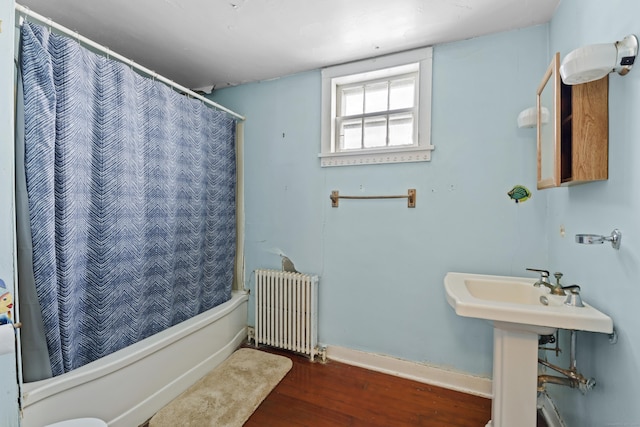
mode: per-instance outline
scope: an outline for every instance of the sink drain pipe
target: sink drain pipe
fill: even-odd
[[[569,369],[564,369],[552,364],[547,361],[539,358],[538,362],[544,366],[564,375],[564,377],[549,375],[538,375],[538,392],[545,392],[545,384],[554,384],[566,386],[573,388],[578,388],[584,394],[595,387],[596,383],[595,379],[584,377],[577,369],[576,357],[577,333],[575,330],[570,330],[570,365]]]

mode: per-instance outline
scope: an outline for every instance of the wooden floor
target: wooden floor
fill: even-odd
[[[307,426],[312,427],[335,426],[392,427],[399,426],[459,427],[484,427],[491,417],[491,400],[396,377],[332,361],[325,363],[312,363],[305,357],[262,347],[263,350],[289,357],[293,362],[292,369],[245,423],[245,427],[284,427]],[[537,427],[547,427],[542,418],[538,417]]]
[[[268,350],[291,358],[294,363],[292,369],[246,422],[245,427],[277,426],[361,426],[374,427],[378,426],[483,427],[491,417],[491,403],[489,399],[457,392],[332,361],[325,364],[311,362],[306,358],[272,350]]]

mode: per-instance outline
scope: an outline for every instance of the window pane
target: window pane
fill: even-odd
[[[385,111],[388,109],[388,82],[383,82],[366,85],[365,88],[365,113]]]
[[[386,141],[387,123],[386,117],[374,117],[365,119],[364,128],[364,148],[369,148],[382,147],[386,146]]]
[[[348,120],[341,123],[339,137],[340,135],[340,147],[342,150],[359,149],[362,147],[362,119],[356,119],[354,120]]]
[[[339,95],[337,108],[336,125],[337,151],[355,151],[363,149],[411,146],[415,145],[415,105],[417,101],[415,90],[417,83],[417,78],[414,74],[382,80],[365,82],[336,87]],[[406,112],[389,115],[389,110],[411,110]],[[347,121],[343,117],[351,117]]]
[[[389,121],[389,146],[409,145],[413,144],[413,114],[399,114],[390,116]]]
[[[359,87],[350,88],[342,90],[341,103],[341,116],[346,116],[358,114],[363,114],[363,102],[364,88],[361,86]]]
[[[415,90],[415,78],[410,78],[408,79],[396,80],[391,82],[390,91],[390,105],[389,109],[392,110],[406,108],[411,108],[414,106]]]

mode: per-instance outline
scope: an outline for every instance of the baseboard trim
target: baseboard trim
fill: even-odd
[[[411,361],[399,359],[389,356],[365,352],[337,346],[327,346],[327,358],[332,360],[416,381],[487,398],[492,398],[492,384],[491,379],[448,370]]]
[[[546,422],[549,427],[566,427],[559,414],[555,405],[551,399],[546,392],[539,395],[538,400],[539,409]]]

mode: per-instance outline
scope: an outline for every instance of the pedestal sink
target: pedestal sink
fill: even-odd
[[[613,323],[610,317],[586,303],[584,307],[569,306],[564,304],[565,297],[550,295],[547,287],[533,287],[536,279],[530,278],[484,275],[452,272],[446,275],[444,281],[447,301],[458,315],[492,321],[494,330],[493,381],[492,419],[485,427],[536,427],[536,410],[538,363],[538,336],[552,334],[558,329],[580,330],[605,333],[613,333]]]

